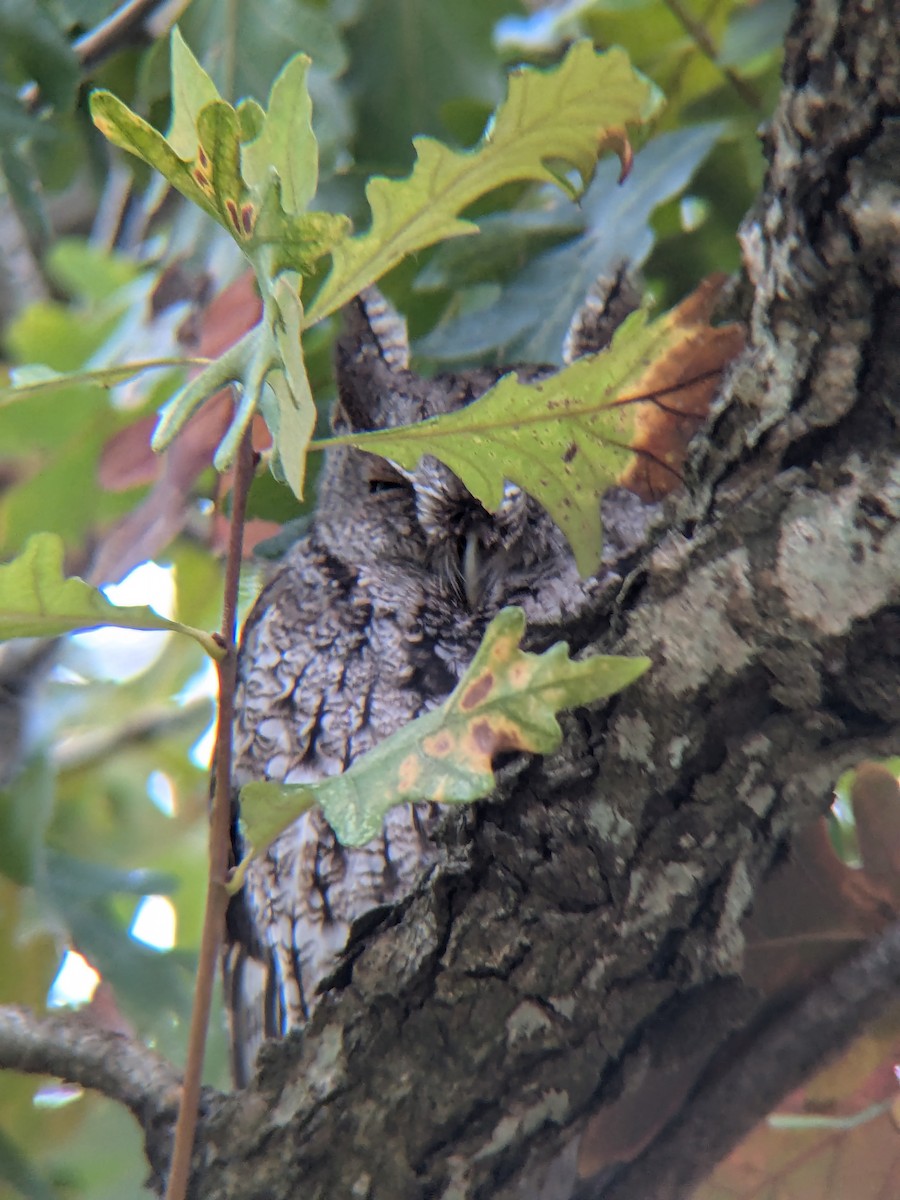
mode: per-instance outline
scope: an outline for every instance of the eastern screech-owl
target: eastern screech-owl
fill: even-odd
[[[518,488],[508,484],[499,511],[489,514],[445,466],[427,456],[413,473],[401,472],[380,458],[349,448],[329,450],[312,528],[287,554],[248,617],[240,651],[235,733],[235,785],[261,778],[301,783],[344,771],[361,753],[446,697],[470,661],[489,620],[506,604],[521,604],[531,618],[549,618],[577,602],[584,592],[566,542],[547,514]],[[380,838],[361,849],[342,849],[318,810],[303,816],[249,869],[244,892],[230,912],[225,986],[231,1015],[236,1082],[246,1082],[261,1039],[305,1022],[325,991],[346,976],[353,940],[412,892],[439,854],[431,836],[437,815],[435,806],[393,808]],[[370,430],[414,422],[464,406],[496,380],[501,372],[479,371],[427,380],[408,371],[405,327],[375,291],[350,305],[336,353],[338,396],[333,422],[336,432]]]

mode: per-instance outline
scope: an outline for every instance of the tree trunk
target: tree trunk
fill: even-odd
[[[678,1109],[702,1066],[758,1009],[741,981],[742,922],[758,887],[785,851],[793,831],[827,809],[836,777],[861,760],[896,752],[900,743],[900,459],[897,428],[900,331],[898,236],[898,13],[889,0],[800,2],[788,40],[782,99],[767,137],[771,164],[763,195],[742,233],[752,293],[749,343],[691,463],[691,484],[624,585],[565,632],[575,648],[652,656],[649,674],[602,710],[569,714],[563,753],[508,769],[495,800],[445,822],[446,856],[408,907],[365,938],[345,987],[318,1009],[309,1028],[265,1049],[257,1082],[240,1095],[205,1097],[192,1195],[209,1200],[376,1198],[675,1197],[728,1148],[697,1131],[663,1151],[665,1117]],[[170,1152],[171,1113],[148,1124],[147,1154],[161,1178]]]

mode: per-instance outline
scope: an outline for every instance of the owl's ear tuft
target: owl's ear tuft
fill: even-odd
[[[366,289],[344,309],[344,328],[336,344],[335,358],[338,389],[338,401],[332,417],[334,433],[360,432],[384,427],[386,414],[380,411],[386,398],[396,390],[394,386],[397,377],[408,370],[409,348],[405,322],[376,287]]]
[[[409,366],[409,345],[407,328],[405,320],[390,303],[377,287],[371,286],[363,290],[349,307],[347,320],[349,328],[355,321],[355,332],[360,342],[370,344],[388,366],[398,370],[407,370]]]

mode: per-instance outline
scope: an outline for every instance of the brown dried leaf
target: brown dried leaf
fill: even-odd
[[[896,1010],[874,1030],[855,1041],[841,1058],[784,1101],[773,1118],[761,1123],[719,1166],[707,1182],[693,1194],[693,1200],[894,1200],[900,1178],[900,1135],[892,1112],[899,1092],[893,1064],[900,1058],[900,1010]]]
[[[639,377],[630,382],[629,391],[637,410],[631,446],[635,454],[618,482],[647,501],[655,501],[672,491],[679,483],[688,443],[705,419],[726,367],[744,347],[744,332],[737,323],[714,327],[708,324],[727,280],[726,275],[713,275],[708,278],[670,314],[670,320],[684,335],[671,341]],[[619,403],[627,403],[627,397],[619,397]]]

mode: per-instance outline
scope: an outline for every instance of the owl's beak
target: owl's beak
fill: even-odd
[[[482,590],[482,562],[480,541],[478,535],[472,531],[466,535],[462,560],[462,572],[465,594],[468,607],[473,611],[477,608],[481,598]]]

